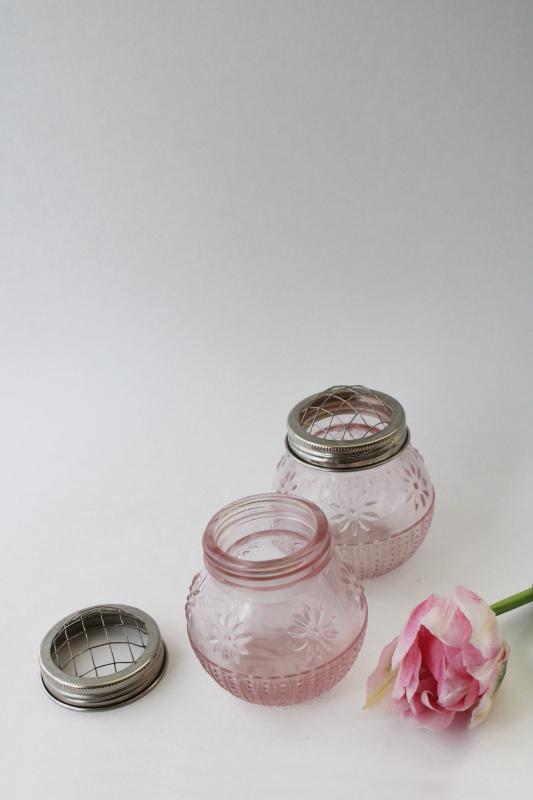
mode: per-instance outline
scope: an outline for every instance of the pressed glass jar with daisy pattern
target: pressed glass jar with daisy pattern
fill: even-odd
[[[296,405],[289,415],[286,451],[278,465],[274,485],[276,491],[304,497],[318,504],[328,517],[337,550],[360,578],[376,577],[397,567],[411,557],[426,536],[433,514],[435,493],[422,456],[410,443],[404,410],[398,401],[384,393],[361,386],[335,386],[305,399]]]
[[[203,667],[220,685],[238,697],[251,702],[272,706],[295,704],[318,696],[330,689],[346,674],[356,659],[366,631],[367,608],[363,591],[352,567],[335,553],[327,518],[316,505],[303,499],[276,493],[253,496],[234,502],[217,513],[208,524],[203,537],[204,570],[193,578],[186,605],[187,626],[191,645]]]

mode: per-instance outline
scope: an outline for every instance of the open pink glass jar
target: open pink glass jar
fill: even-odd
[[[328,518],[337,550],[360,578],[376,577],[398,567],[412,555],[424,539],[431,523],[434,506],[434,490],[421,455],[410,443],[404,410],[398,401],[386,394],[360,386],[335,386],[305,399],[296,405],[289,415],[285,454],[278,464],[274,487],[277,491],[307,498],[322,508]]]
[[[210,521],[203,536],[204,570],[193,579],[186,605],[187,628],[191,644],[204,669],[223,687],[243,700],[266,705],[289,705],[317,697],[333,687],[350,669],[360,649],[366,629],[367,607],[363,591],[352,569],[335,553],[327,519],[317,506],[303,499],[277,494],[262,494],[238,500],[219,511]]]

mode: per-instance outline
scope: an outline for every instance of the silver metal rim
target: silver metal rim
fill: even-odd
[[[153,618],[138,608],[119,604],[103,604],[85,608],[60,620],[44,637],[40,650],[40,664],[42,685],[49,697],[62,706],[76,710],[85,711],[104,710],[122,706],[137,700],[156,686],[163,676],[167,662],[167,652],[158,627]],[[59,668],[52,655],[53,642],[66,626],[82,614],[89,614],[101,609],[112,613],[117,611],[137,619],[145,626],[147,633],[147,643],[140,657],[125,668],[108,675],[97,677],[72,676]]]
[[[164,661],[161,670],[154,680],[144,689],[128,699],[118,702],[113,705],[101,706],[77,706],[60,699],[52,693],[47,687],[41,675],[41,683],[43,690],[49,698],[57,704],[65,708],[76,711],[93,712],[105,711],[114,708],[119,708],[130,704],[141,698],[150,692],[163,678],[167,668],[168,662],[168,656],[166,646],[164,646]]]
[[[371,390],[361,386],[335,386],[310,396],[298,403],[291,411],[288,418],[286,444],[288,451],[295,457],[308,465],[321,469],[331,470],[354,471],[372,467],[390,460],[404,448],[410,439],[403,407],[395,398],[377,390]],[[390,413],[390,419],[383,429],[376,433],[357,440],[346,440],[326,439],[310,434],[301,423],[302,414],[315,400],[323,395],[336,394],[341,398],[343,393],[358,390],[364,398],[365,393],[378,397]]]

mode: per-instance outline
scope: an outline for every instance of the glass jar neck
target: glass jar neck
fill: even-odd
[[[324,514],[315,504],[300,498],[273,493],[252,496],[234,502],[219,511],[209,522],[203,537],[204,562],[207,570],[214,578],[225,583],[256,589],[274,589],[313,576],[322,570],[330,560],[333,546],[328,523]]]

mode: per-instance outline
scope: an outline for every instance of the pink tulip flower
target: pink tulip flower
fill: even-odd
[[[457,714],[469,714],[471,728],[479,725],[489,713],[495,694],[505,674],[509,649],[501,634],[494,611],[482,598],[464,587],[457,587],[452,597],[430,596],[414,609],[400,634],[383,649],[376,670],[370,675],[367,685],[367,708],[387,696],[391,699],[393,709],[399,711],[415,725],[433,730],[443,730],[451,724]],[[502,606],[500,613],[509,609]]]

